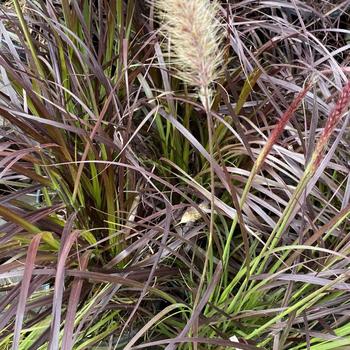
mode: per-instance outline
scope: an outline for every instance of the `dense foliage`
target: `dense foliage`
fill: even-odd
[[[0,8],[0,191],[0,349],[185,349],[233,349],[313,350],[344,349],[350,345],[349,246],[350,224],[350,143],[348,103],[350,99],[349,68],[349,2],[281,0],[267,1],[223,1],[217,9],[220,23],[221,56],[212,66],[221,72],[210,82],[210,103],[204,103],[196,87],[174,68],[167,41],[159,27],[163,25],[152,3],[140,0],[22,1],[14,0],[3,3]],[[205,6],[209,0],[189,0]]]

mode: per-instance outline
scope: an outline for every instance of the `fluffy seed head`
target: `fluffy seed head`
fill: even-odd
[[[176,67],[176,73],[179,78],[188,83],[199,88],[200,91],[206,89],[218,78],[222,64],[222,42],[223,36],[217,2],[208,0],[154,0],[155,7],[158,13],[158,17],[161,23],[161,31],[168,40],[170,59],[170,63]]]

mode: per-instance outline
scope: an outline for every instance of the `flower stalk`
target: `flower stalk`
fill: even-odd
[[[350,102],[350,80],[344,87],[338,100],[335,106],[331,112],[313,153],[310,161],[306,168],[304,173],[285,209],[269,238],[259,255],[260,258],[265,254],[266,250],[275,248],[294,211],[296,206],[305,190],[307,185],[315,174],[323,158],[325,150],[329,142],[331,135],[344,116],[344,113]],[[260,263],[261,258],[256,260],[256,264],[252,268],[252,272],[260,265],[259,269],[257,271],[258,275],[264,268],[268,257],[265,257],[264,262]]]
[[[161,24],[161,31],[168,41],[169,53],[169,62],[177,77],[197,89],[198,96],[206,112],[208,129],[208,142],[210,158],[210,186],[211,190],[210,213],[210,223],[206,257],[194,304],[194,310],[199,303],[206,278],[210,278],[211,274],[208,270],[209,260],[212,253],[212,248],[214,225],[214,195],[215,191],[213,162],[214,158],[213,123],[211,112],[212,93],[211,89],[212,85],[219,76],[223,65],[222,34],[219,12],[219,6],[216,1],[202,0],[155,0],[154,2]],[[174,349],[174,345],[167,345],[166,350]]]

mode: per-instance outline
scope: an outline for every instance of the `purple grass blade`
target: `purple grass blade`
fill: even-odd
[[[63,338],[61,348],[63,350],[68,350],[72,349],[73,345],[73,334],[75,317],[81,293],[83,282],[85,280],[75,277],[72,284],[71,291],[68,304],[65,324]],[[81,259],[80,270],[84,270],[87,268],[89,259],[91,252],[89,251],[83,255]]]
[[[57,267],[56,277],[55,284],[53,302],[53,318],[51,326],[50,338],[49,347],[50,350],[59,350],[59,337],[61,318],[61,312],[63,293],[64,287],[65,263],[71,248],[81,231],[76,230],[67,238],[63,247],[60,252]]]
[[[24,273],[21,285],[21,290],[20,292],[15,324],[14,337],[13,341],[12,350],[16,350],[18,348],[20,339],[20,333],[22,329],[24,314],[27,298],[29,288],[37,252],[42,236],[41,234],[37,234],[32,240],[29,246],[26,259]]]

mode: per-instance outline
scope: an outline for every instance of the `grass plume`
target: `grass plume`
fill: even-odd
[[[335,106],[331,112],[327,120],[326,124],[318,141],[316,145],[310,165],[313,173],[315,172],[320,163],[322,159],[323,153],[335,128],[339,123],[343,117],[344,113],[350,102],[350,82],[349,80],[342,90],[341,94]]]
[[[199,88],[200,95],[204,95],[204,90],[208,88],[219,76],[223,63],[222,41],[223,35],[219,18],[219,6],[216,1],[202,0],[155,0],[155,6],[158,11],[158,15],[162,25],[161,31],[169,41],[169,47],[170,61],[175,64],[177,76],[182,80],[190,84]]]

